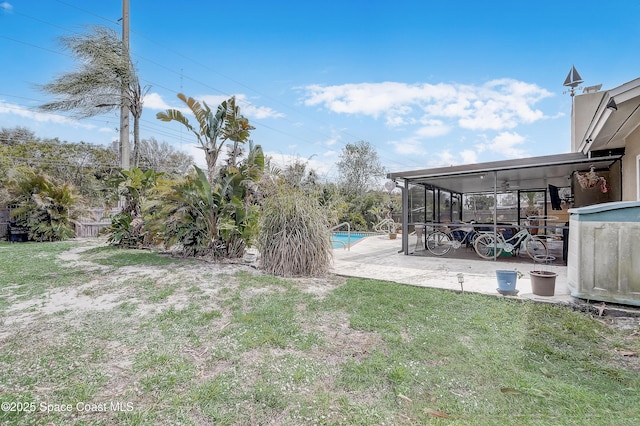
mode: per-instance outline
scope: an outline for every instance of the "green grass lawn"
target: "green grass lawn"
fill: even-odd
[[[640,425],[640,329],[611,328],[606,321],[564,308],[495,297],[405,286],[381,281],[335,277],[287,280],[264,275],[249,267],[174,259],[147,251],[124,250],[71,243],[0,244],[0,401],[4,403],[0,424],[19,425],[43,424],[114,425],[185,424],[245,425],[269,424],[298,425]]]

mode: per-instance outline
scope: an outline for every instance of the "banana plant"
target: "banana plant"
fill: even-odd
[[[250,125],[248,119],[241,115],[234,96],[223,102],[217,107],[215,113],[204,101],[200,103],[191,97],[187,98],[184,94],[178,93],[178,97],[191,111],[195,117],[199,128],[194,127],[180,110],[174,109],[169,109],[156,115],[159,120],[167,122],[175,121],[183,125],[195,135],[200,148],[204,150],[208,171],[208,179],[211,184],[215,181],[216,167],[222,149],[227,140],[234,143],[231,153],[239,152],[239,145],[245,143],[254,127]],[[235,153],[232,157],[235,163]]]
[[[111,177],[107,182],[107,186],[111,188],[117,198],[124,201],[120,212],[111,216],[111,224],[105,230],[108,242],[117,245],[127,247],[135,247],[146,244],[147,231],[143,211],[143,205],[147,200],[151,191],[157,184],[158,180],[164,173],[157,173],[152,169],[143,171],[137,167],[130,170],[120,170],[118,174]]]
[[[210,219],[215,216],[215,202],[210,185],[203,171],[196,167],[195,174],[188,175],[179,182],[163,187],[156,188],[152,198],[145,206],[145,211],[149,220],[152,238],[158,243],[164,243],[168,248],[177,244],[182,244],[186,255],[194,255],[201,251],[200,247],[207,247],[214,232],[215,222]]]
[[[237,166],[226,165],[211,184],[203,170],[195,166],[195,172],[188,176],[181,182],[166,188],[157,190],[153,200],[144,209],[148,212],[156,212],[151,226],[153,237],[168,247],[181,245],[186,255],[210,255],[235,258],[243,255],[245,247],[252,244],[257,234],[258,226],[258,207],[256,203],[255,185],[250,185],[260,179],[260,172],[264,165],[264,156],[261,147],[251,144],[247,158],[239,162]]]

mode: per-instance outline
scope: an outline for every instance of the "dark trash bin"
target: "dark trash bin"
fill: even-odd
[[[15,221],[10,221],[7,227],[7,238],[9,242],[28,242],[28,229],[24,227],[17,226]]]
[[[563,230],[563,260],[565,265],[567,265],[568,248],[569,234],[569,222],[566,222],[564,227]]]

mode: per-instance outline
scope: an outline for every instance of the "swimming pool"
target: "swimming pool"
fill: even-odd
[[[336,233],[332,233],[332,241],[334,249],[339,248],[348,248],[354,244],[354,243],[368,235],[361,233],[350,233],[350,242],[347,232],[338,232]]]

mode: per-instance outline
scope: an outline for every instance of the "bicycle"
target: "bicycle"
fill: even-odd
[[[464,244],[473,246],[474,241],[477,234],[473,228],[469,228],[459,227],[450,231],[447,227],[443,227],[448,231],[438,230],[430,232],[426,237],[426,242],[425,244],[428,251],[437,256],[442,256],[448,253],[452,248],[456,250],[460,248],[464,242]]]
[[[511,253],[515,250],[519,250],[523,244],[526,251],[531,258],[535,260],[537,256],[548,256],[548,249],[545,241],[539,237],[531,234],[528,229],[524,228],[509,238],[505,239],[501,233],[484,232],[475,239],[474,247],[476,252],[481,258],[490,259],[500,256],[503,251]]]

